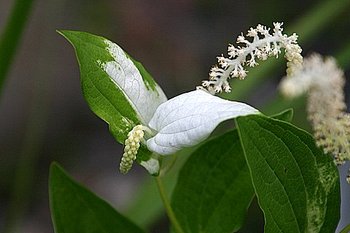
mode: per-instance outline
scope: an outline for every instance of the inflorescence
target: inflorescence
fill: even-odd
[[[218,64],[211,68],[209,75],[209,80],[203,81],[201,86],[196,88],[205,90],[213,95],[223,91],[230,92],[231,88],[227,79],[234,78],[244,79],[247,75],[247,71],[244,66],[254,67],[258,65],[257,60],[265,60],[269,57],[273,56],[277,58],[281,52],[281,48],[285,50],[285,57],[287,61],[287,77],[282,80],[280,87],[283,94],[289,97],[295,97],[308,92],[308,103],[307,105],[308,117],[312,125],[317,145],[323,149],[325,153],[333,154],[335,163],[338,165],[344,164],[346,160],[350,160],[350,114],[346,112],[346,107],[343,90],[345,81],[343,72],[337,66],[333,58],[324,59],[319,55],[314,54],[304,61],[301,55],[302,49],[297,43],[297,36],[294,32],[290,37],[283,33],[282,23],[273,23],[274,27],[271,34],[270,29],[259,24],[256,28],[250,28],[246,36],[242,35],[238,36],[237,41],[240,45],[236,47],[232,45],[228,45],[228,58],[221,56],[217,57]],[[129,171],[137,155],[137,152],[143,139],[145,132],[152,134],[150,129],[141,125],[137,125],[128,133],[128,137],[125,141],[124,153],[120,165],[120,171],[125,174]],[[346,180],[350,183],[350,170]],[[246,37],[252,38],[251,42]]]
[[[287,77],[282,80],[280,87],[282,93],[289,97],[295,97],[307,92],[308,96],[307,107],[308,117],[312,125],[317,145],[323,148],[324,152],[332,154],[337,165],[343,165],[346,160],[350,160],[350,114],[346,112],[346,105],[344,99],[344,93],[343,91],[345,80],[342,70],[338,68],[334,59],[330,58],[323,59],[320,55],[315,54],[304,60],[302,69],[296,71],[291,77]],[[350,177],[348,174],[347,181],[350,182]]]
[[[124,174],[126,174],[131,168],[133,163],[136,158],[137,153],[140,146],[140,143],[142,139],[143,141],[145,127],[141,125],[137,125],[128,133],[128,137],[125,141],[124,153],[123,154],[120,164],[120,172]]]
[[[213,94],[219,93],[223,90],[226,92],[230,92],[231,88],[228,82],[228,78],[236,78],[243,79],[247,76],[247,71],[244,66],[254,67],[258,65],[257,60],[265,60],[269,57],[273,56],[277,58],[281,52],[282,47],[285,51],[285,57],[287,60],[287,75],[291,75],[301,67],[303,60],[301,53],[302,49],[297,43],[297,36],[295,33],[290,36],[281,33],[283,32],[282,23],[273,23],[274,26],[272,34],[270,34],[270,28],[268,28],[259,24],[256,28],[250,28],[246,36],[242,35],[238,36],[237,43],[241,45],[236,47],[230,44],[228,47],[228,58],[221,56],[217,57],[218,63],[219,64],[212,67],[209,74],[209,80],[202,81],[202,86],[196,88],[204,89]],[[250,42],[246,37],[253,38]]]

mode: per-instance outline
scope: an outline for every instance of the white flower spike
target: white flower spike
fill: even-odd
[[[342,70],[338,68],[334,59],[329,57],[325,59],[318,54],[314,54],[305,60],[302,69],[298,70],[293,76],[284,78],[280,85],[281,92],[288,97],[295,97],[308,92],[307,110],[309,119],[313,128],[317,145],[323,148],[324,152],[332,154],[337,165],[344,164],[346,160],[350,160],[350,114],[346,112],[346,105],[344,99],[344,93],[343,91],[345,80]],[[350,176],[348,176],[347,181],[350,182]]]
[[[228,45],[228,58],[221,56],[217,57],[219,64],[212,67],[209,74],[209,80],[202,81],[202,86],[196,88],[206,90],[213,95],[219,93],[223,90],[226,92],[230,92],[231,88],[228,82],[228,78],[235,78],[244,79],[247,75],[247,70],[243,67],[246,66],[253,67],[258,65],[257,60],[265,60],[269,57],[273,56],[277,57],[281,53],[281,49],[285,49],[285,57],[287,61],[287,75],[291,75],[301,67],[303,59],[301,55],[302,48],[297,43],[297,36],[295,33],[290,36],[281,33],[283,32],[282,23],[274,23],[274,27],[271,35],[270,29],[259,24],[256,28],[250,28],[245,36],[252,38],[250,42],[243,34],[237,37],[237,43],[241,45],[236,47],[232,45]]]

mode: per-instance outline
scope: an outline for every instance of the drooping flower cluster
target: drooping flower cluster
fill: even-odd
[[[254,67],[258,64],[257,60],[265,60],[271,56],[277,57],[281,52],[281,48],[285,49],[285,57],[287,60],[287,74],[290,75],[294,73],[294,71],[300,68],[303,60],[301,53],[302,49],[297,43],[297,36],[295,33],[289,37],[281,32],[283,32],[282,23],[274,23],[274,27],[271,35],[270,29],[259,24],[256,28],[250,28],[246,36],[252,38],[250,42],[243,34],[237,37],[237,43],[242,45],[236,47],[232,45],[228,45],[228,58],[221,56],[217,57],[219,64],[212,67],[209,74],[209,80],[203,81],[201,86],[196,88],[205,89],[212,94],[219,93],[223,90],[226,92],[230,92],[231,88],[228,82],[228,78],[236,78],[243,79],[247,76],[247,71],[244,66]]]
[[[314,135],[318,146],[322,147],[326,153],[331,153],[334,157],[336,165],[344,164],[346,160],[350,160],[350,114],[346,112],[346,105],[344,101],[344,94],[343,90],[345,82],[344,74],[337,66],[334,58],[328,58],[324,59],[319,55],[314,54],[304,61],[303,68],[295,72],[291,77],[287,77],[282,81],[280,86],[282,93],[289,97],[294,97],[302,94],[308,92],[308,100],[307,107],[308,117],[312,125],[314,131]],[[350,177],[347,181],[350,182]]]
[[[133,163],[136,158],[137,153],[140,146],[140,143],[144,136],[144,126],[140,125],[136,125],[128,134],[128,138],[125,140],[125,144],[124,151],[120,164],[120,172],[124,174],[126,174],[131,168]]]

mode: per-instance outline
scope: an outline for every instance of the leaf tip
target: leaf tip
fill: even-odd
[[[70,37],[70,35],[75,31],[65,30],[61,30],[57,29],[56,32],[60,35],[64,37],[64,38],[70,42],[71,42]]]
[[[294,110],[291,108],[289,108],[279,113],[275,114],[269,117],[276,119],[284,121],[291,122],[293,118],[294,114]]]
[[[50,164],[49,173],[49,183],[55,182],[53,181],[56,180],[57,177],[67,176],[67,175],[64,170],[60,165],[58,162],[55,161]]]
[[[55,161],[51,163],[50,166],[50,174],[57,171],[57,170],[61,170],[61,168],[59,164]]]

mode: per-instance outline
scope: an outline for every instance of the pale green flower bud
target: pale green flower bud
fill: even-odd
[[[128,138],[125,140],[125,144],[124,151],[120,164],[120,169],[121,173],[126,174],[131,168],[133,163],[136,158],[137,153],[140,146],[140,143],[144,136],[144,126],[140,125],[136,125],[128,134]]]

